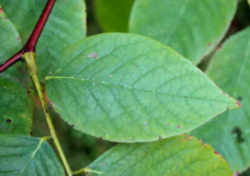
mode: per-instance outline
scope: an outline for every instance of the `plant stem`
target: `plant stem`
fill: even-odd
[[[60,157],[63,163],[68,176],[72,176],[72,172],[70,167],[65,156],[59,141],[52,121],[49,113],[48,106],[46,103],[45,98],[43,94],[40,82],[37,75],[37,67],[35,61],[35,49],[42,32],[50,15],[55,4],[56,0],[47,0],[47,3],[34,29],[29,39],[23,48],[23,49],[18,52],[13,56],[2,64],[0,66],[0,73],[5,71],[6,70],[11,66],[18,61],[20,61],[22,56],[26,62],[28,69],[30,75],[32,79],[39,97],[45,117],[50,131],[50,133],[56,147]]]
[[[41,85],[38,78],[37,73],[37,67],[35,61],[35,53],[33,52],[27,52],[22,56],[24,56],[24,60],[26,61],[29,73],[32,79],[38,94],[42,107],[44,113],[49,129],[51,136],[54,142],[56,148],[62,161],[68,176],[72,176],[72,172],[70,167],[65,156],[59,141],[52,121],[49,113],[48,106],[45,100],[45,98],[42,91]]]
[[[52,10],[56,1],[57,0],[48,0],[46,5],[36,25],[31,35],[24,48],[25,50],[25,52],[34,52],[39,39],[42,32]]]
[[[78,170],[74,172],[73,171],[73,175],[77,175],[85,173],[91,173],[100,174],[98,175],[102,174],[102,172],[93,170],[89,168],[83,168]]]
[[[46,5],[35,27],[29,39],[25,45],[22,50],[21,50],[15,54],[10,58],[2,64],[0,66],[0,73],[3,72],[13,65],[15,63],[21,60],[22,55],[26,52],[34,52],[39,39],[44,28],[47,22],[50,15],[55,4],[56,0],[48,0]]]
[[[0,66],[0,73],[5,71],[6,70],[15,63],[20,60],[20,59],[24,52],[25,51],[21,50],[18,52],[13,56],[2,64]]]

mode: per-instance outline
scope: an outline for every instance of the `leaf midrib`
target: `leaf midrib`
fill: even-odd
[[[32,151],[30,155],[29,160],[24,168],[22,170],[21,169],[19,173],[22,174],[23,174],[23,172],[27,169],[30,164],[34,159],[35,158],[37,153],[38,153],[41,148],[42,144],[45,142],[43,138],[41,138],[36,147],[34,150],[35,151]]]
[[[124,89],[140,91],[142,92],[149,93],[164,95],[166,95],[170,97],[185,99],[190,99],[204,101],[211,102],[226,103],[229,107],[229,102],[227,101],[219,100],[215,99],[211,99],[196,97],[188,96],[176,95],[172,95],[165,92],[161,92],[153,90],[152,91],[143,89],[139,89],[134,87],[130,87],[125,85],[119,84],[115,84],[109,83],[102,81],[102,82],[89,79],[86,79],[82,78],[82,79],[71,76],[47,76],[46,78],[45,76],[45,81],[48,81],[54,79],[54,80],[59,79],[67,79],[79,81],[86,82],[91,82],[95,84],[98,84],[111,87],[120,87]]]

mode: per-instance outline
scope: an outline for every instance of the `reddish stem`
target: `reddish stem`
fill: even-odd
[[[27,43],[24,48],[25,51],[28,52],[34,52],[35,50],[36,45],[44,28],[44,27],[53,8],[56,0],[48,0],[46,6],[43,11],[41,16],[34,29]]]
[[[25,51],[21,50],[13,56],[2,64],[1,66],[0,64],[0,73],[5,71],[6,70],[15,63],[20,60],[21,56],[25,53],[23,52]]]
[[[39,39],[46,23],[47,23],[48,19],[55,4],[56,0],[48,0],[46,5],[35,27],[29,39],[23,48],[23,49],[16,53],[16,54],[6,61],[1,65],[0,66],[0,73],[5,71],[6,70],[15,63],[21,60],[21,58],[25,51],[26,52],[34,52]]]

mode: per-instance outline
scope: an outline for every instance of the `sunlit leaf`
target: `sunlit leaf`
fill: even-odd
[[[188,136],[180,136],[157,142],[144,144],[118,145],[107,152],[100,157],[89,166],[93,170],[97,172],[97,174],[93,173],[89,174],[92,176],[96,176],[100,175],[105,176],[161,176],[165,175],[174,176],[191,176],[189,175],[198,176],[231,176],[233,175],[228,165],[221,156],[213,152],[213,150],[210,146],[203,144],[195,138]]]

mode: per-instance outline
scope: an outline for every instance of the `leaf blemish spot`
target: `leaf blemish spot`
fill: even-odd
[[[19,41],[21,41],[21,37],[18,36],[17,39]],[[0,13],[1,13],[1,12],[0,11]]]
[[[240,107],[242,106],[241,101],[242,103],[243,97],[241,96],[239,96],[235,99],[237,99],[236,104],[237,105]]]
[[[3,13],[3,9],[1,7],[0,10],[0,14]]]
[[[241,101],[236,101],[236,105],[239,107],[241,107],[243,105],[239,102]]]
[[[236,172],[235,171],[234,176],[239,176],[239,174],[240,173]]]
[[[239,143],[239,144],[244,142],[245,140],[242,136],[242,131],[240,127],[237,126],[233,128],[232,133],[233,134],[237,135],[236,136],[236,142]]]
[[[97,53],[90,53],[88,56],[88,57],[93,59],[97,59],[98,56]]]
[[[192,139],[192,137],[188,135],[186,136],[186,140],[188,140]]]
[[[208,144],[204,144],[202,140],[201,142],[203,147],[205,148],[209,146]]]
[[[215,151],[214,152],[215,155],[219,155],[219,153]]]
[[[11,123],[13,121],[11,119],[7,119],[6,121],[7,123]]]
[[[180,125],[178,125],[177,128],[179,128],[179,129],[183,127]]]
[[[238,99],[237,100],[241,102],[243,98],[240,96],[236,98]]]
[[[27,91],[28,96],[29,95],[31,94],[31,90],[29,88]]]

